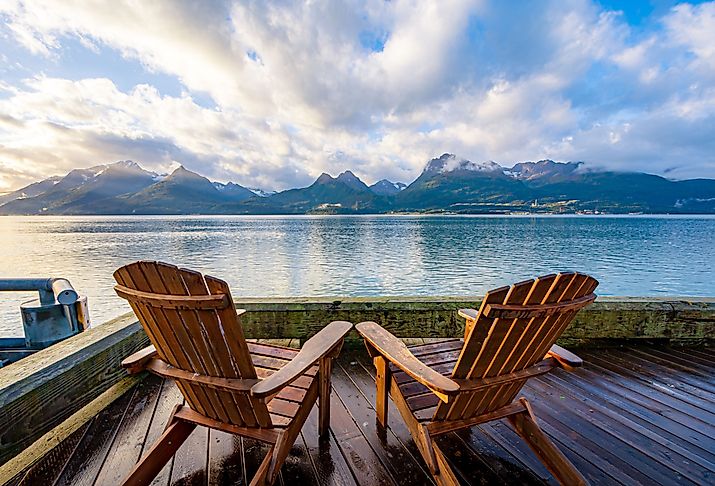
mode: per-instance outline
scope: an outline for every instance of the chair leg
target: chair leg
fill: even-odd
[[[279,433],[276,441],[267,454],[254,477],[250,483],[251,486],[270,485],[274,483],[280,470],[305,422],[319,394],[320,383],[314,382],[309,389],[304,398],[299,410],[286,429]]]
[[[429,470],[438,485],[443,486],[455,486],[459,484],[457,479],[440,449],[424,424],[420,424],[410,411],[404,396],[401,394],[397,385],[390,376],[387,386],[392,387],[392,397],[397,409],[401,414],[420,453],[428,467]]]
[[[378,355],[374,359],[374,363],[376,367],[376,413],[378,423],[383,427],[387,427],[388,413],[388,400],[391,378],[391,372],[387,360],[383,357]]]
[[[302,427],[302,424],[295,424],[281,433],[276,442],[271,448],[266,455],[254,477],[250,482],[250,486],[258,486],[271,485],[276,481],[278,474],[294,443]]]
[[[438,486],[457,486],[459,483],[455,475],[441,450],[434,441],[432,444],[436,461],[439,469],[437,474],[433,476]]]
[[[145,455],[140,460],[123,483],[124,486],[141,486],[150,484],[195,428],[197,425],[183,420],[173,420],[173,416],[169,424],[162,435]]]
[[[331,384],[332,362],[332,358],[328,357],[320,358],[319,367],[319,421],[319,438],[324,440],[328,437],[330,422],[330,406]]]
[[[278,444],[273,444],[261,463],[259,467],[251,481],[249,486],[263,486],[270,485],[274,482],[269,479],[269,473],[274,456],[274,452]]]
[[[418,447],[434,479],[438,486],[457,486],[459,483],[455,475],[447,461],[443,453],[433,438],[432,438],[424,425],[417,425],[415,432],[417,432],[417,437],[412,436],[417,442]]]
[[[575,467],[540,428],[538,424],[528,401],[523,396],[520,400],[527,410],[507,417],[516,431],[520,435],[559,482],[565,485],[588,485],[587,481]]]

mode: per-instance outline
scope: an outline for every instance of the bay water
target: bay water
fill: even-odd
[[[0,277],[65,277],[80,293],[88,296],[92,322],[95,326],[130,309],[114,292],[112,272],[118,267],[139,259],[160,260],[197,270],[227,280],[235,297],[289,297],[334,296],[338,299],[353,296],[481,296],[486,290],[551,272],[575,270],[591,274],[600,280],[599,295],[638,296],[715,296],[715,216],[376,216],[92,216],[0,217]],[[0,298],[0,336],[21,336],[22,329],[18,304],[36,297],[36,293],[1,293]]]

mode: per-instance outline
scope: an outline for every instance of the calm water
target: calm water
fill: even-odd
[[[317,217],[0,217],[0,277],[66,277],[89,298],[91,319],[95,325],[129,310],[113,293],[112,270],[136,259],[157,259],[190,267],[228,280],[236,297],[286,296],[457,295],[480,295],[489,289],[540,274],[570,269],[588,272],[600,280],[599,295],[652,295],[715,296],[715,217],[440,217],[416,216]],[[3,293],[0,297],[0,336],[19,335],[21,331],[18,303],[33,298],[34,294]]]

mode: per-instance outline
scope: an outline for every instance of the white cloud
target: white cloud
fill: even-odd
[[[694,6],[681,3],[652,24],[662,26],[643,33],[629,29],[623,16],[585,0],[524,4],[518,10],[503,2],[469,1],[412,1],[214,2],[97,2],[42,0],[27,2],[0,1],[0,11],[7,21],[3,33],[52,66],[62,63],[64,41],[74,39],[100,55],[111,48],[153,72],[176,77],[185,88],[185,94],[170,96],[139,78],[132,89],[121,89],[109,74],[92,79],[65,79],[40,73],[24,81],[0,79],[0,158],[5,176],[0,185],[13,186],[51,173],[131,157],[151,168],[178,161],[213,178],[272,189],[304,184],[323,171],[334,173],[350,168],[369,183],[384,177],[410,182],[429,158],[452,151],[474,160],[494,159],[503,164],[544,157],[585,160],[589,164],[624,170],[644,170],[678,177],[715,175],[715,153],[704,133],[715,133],[715,2]],[[199,103],[207,94],[215,105]]]
[[[712,77],[715,67],[715,3],[711,2],[695,6],[684,3],[673,8],[672,14],[664,19],[664,23],[668,30],[668,36],[673,43],[684,47],[696,56],[696,64],[700,67],[709,70]]]

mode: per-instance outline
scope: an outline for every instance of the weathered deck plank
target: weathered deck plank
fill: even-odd
[[[110,450],[95,481],[98,484],[118,484],[137,462],[141,454],[143,445],[156,408],[162,384],[161,380],[146,380],[137,385],[137,390],[128,406],[127,411],[117,432]]]
[[[139,388],[137,387],[123,396],[94,418],[77,449],[76,453],[70,458],[56,482],[59,485],[93,485],[96,478],[109,452],[112,443],[130,402],[136,392]]]
[[[316,409],[314,408],[309,415],[302,431],[302,437],[308,449],[309,458],[314,469],[318,483],[322,485],[349,486],[357,486],[357,483],[349,467],[345,458],[341,453],[333,431],[331,431],[327,440],[321,444],[318,434],[318,414]]]
[[[208,484],[245,484],[245,480],[241,442],[241,437],[221,431],[211,430],[209,437],[208,480]]]
[[[414,485],[427,485],[432,484],[432,480],[419,459],[404,447],[405,437],[398,438],[392,430],[388,430],[384,435],[375,427],[374,392],[369,398],[365,396],[352,378],[360,373],[358,367],[351,368],[349,373],[340,365],[333,373],[333,388],[345,405],[354,421],[361,427],[361,431],[377,456],[393,478],[400,478]]]
[[[488,484],[504,482],[518,478],[521,484],[541,483],[531,472],[525,469],[512,467],[505,471],[501,461],[487,461],[472,447],[465,447],[461,449],[456,449],[454,445],[455,440],[451,439],[443,440],[439,444],[446,450],[454,450],[456,454],[450,456],[453,460],[470,461],[469,466],[468,476],[478,475],[484,478]],[[370,359],[365,353],[353,355],[346,355],[339,361],[342,366],[349,369],[349,375],[361,390],[368,398],[371,404],[374,404],[376,393],[374,381],[375,371]],[[420,454],[405,423],[402,419],[397,408],[392,401],[388,401],[388,419],[389,429],[401,441],[427,474],[426,466],[420,459]],[[375,422],[374,413],[371,422]],[[476,432],[478,427],[469,432]],[[463,447],[462,443],[456,447]],[[429,482],[432,479],[427,475]],[[498,470],[501,475],[496,472]]]
[[[581,351],[586,366],[571,374],[560,370],[530,381],[523,393],[531,402],[544,430],[593,484],[711,484],[715,478],[715,380],[715,353],[709,349],[634,348]],[[432,484],[432,480],[393,402],[388,403],[388,430],[376,428],[374,405],[374,370],[367,354],[345,351],[336,364],[333,379],[331,435],[322,445],[317,436],[317,410],[313,410],[285,465],[276,484],[333,485]],[[160,434],[174,404],[183,400],[174,384],[151,376],[104,410],[64,445],[68,449],[48,456],[27,472],[23,483],[64,484],[115,484]],[[461,432],[447,434],[439,441],[460,480],[465,484],[542,484],[555,482],[526,445],[505,422],[492,422]],[[157,478],[154,484],[248,484],[267,448],[259,443],[199,427]]]

